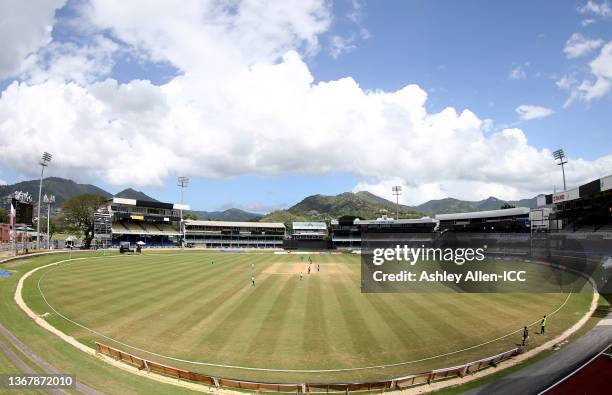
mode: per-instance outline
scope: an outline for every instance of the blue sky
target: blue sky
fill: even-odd
[[[411,204],[448,196],[477,200],[492,194],[508,199],[529,197],[561,185],[557,170],[548,152],[562,146],[575,166],[569,169],[570,184],[612,173],[610,133],[612,94],[606,89],[590,98],[587,83],[612,79],[612,63],[603,50],[612,38],[612,20],[608,3],[600,1],[526,1],[504,2],[472,1],[393,1],[365,2],[348,0],[328,3],[313,1],[312,7],[291,19],[297,26],[281,37],[269,39],[272,50],[265,51],[269,35],[255,36],[256,50],[242,45],[253,36],[236,27],[222,44],[209,44],[204,32],[190,49],[169,31],[151,33],[135,14],[122,19],[122,11],[98,1],[61,3],[49,10],[52,35],[25,54],[19,68],[1,73],[0,136],[4,138],[29,131],[48,133],[59,162],[48,167],[48,175],[64,176],[96,184],[114,193],[130,185],[166,202],[179,200],[175,177],[183,172],[192,178],[185,199],[193,208],[210,210],[237,207],[263,212],[288,206],[313,193],[334,194],[364,188],[390,199],[390,184],[405,184],[404,202]],[[242,72],[256,74],[255,65],[287,65],[287,73],[272,72],[270,96],[304,77],[304,67],[314,80],[291,91],[291,101],[303,103],[329,83],[335,89],[320,96],[311,107],[332,96],[326,108],[339,107],[309,129],[299,127],[313,116],[299,122],[278,104],[276,115],[262,106],[241,103],[242,97],[260,97],[262,89],[248,91],[251,82],[243,84],[240,95],[225,90]],[[39,123],[51,122],[57,132],[27,125],[27,102],[51,93],[76,89],[74,83],[84,95],[101,101],[78,111],[78,115],[91,111],[91,116],[68,125],[50,115]],[[17,163],[33,161],[44,145],[19,147],[25,153],[7,155],[18,147],[0,144],[0,180],[10,183],[33,177],[37,169]],[[362,108],[361,102],[350,108],[342,99],[349,90],[374,107],[382,104],[357,144],[351,141],[342,150],[343,136],[359,124],[350,118]],[[136,153],[119,158],[110,147],[106,160],[77,156],[75,152],[90,149],[95,143],[78,146],[78,139],[103,139],[111,135],[117,145],[131,145]],[[241,155],[216,143],[242,134],[249,137],[239,152],[254,160],[252,164],[241,165]],[[452,106],[456,114],[427,133],[431,116],[439,115]],[[162,118],[151,103],[163,94],[162,102],[175,114]],[[328,127],[330,132],[294,144],[287,135],[307,136]],[[191,133],[175,132],[185,119],[201,123]],[[216,120],[222,101],[241,109]],[[184,91],[181,76],[202,88],[198,92]],[[166,141],[148,130],[169,126]],[[283,157],[284,147],[300,157],[301,164]],[[147,107],[138,116],[124,110],[129,105]],[[403,97],[397,92],[414,83],[419,89]],[[212,152],[189,157],[190,145]],[[453,162],[442,156],[466,156],[452,172]],[[194,21],[194,30],[218,21],[204,19]],[[575,53],[568,55],[570,36],[577,34]],[[239,52],[241,60],[233,63],[223,57],[225,48],[229,57]],[[469,145],[481,140],[483,159]],[[300,59],[292,62],[284,58],[288,51],[296,51]],[[65,136],[82,136],[71,141],[71,150],[64,149]],[[5,92],[16,83],[23,85],[12,97]],[[397,98],[406,106],[399,109],[387,104]],[[517,110],[521,105],[530,113],[522,120]],[[358,88],[338,85],[348,77]],[[282,16],[266,23],[286,26]],[[213,83],[221,69],[231,70],[218,78],[226,83]],[[199,101],[213,92],[223,99]],[[100,171],[101,165],[119,163],[116,168]],[[115,80],[117,85],[100,87],[101,81]],[[496,155],[506,155],[496,172]],[[455,131],[452,135],[434,134],[447,129]],[[235,137],[232,148],[246,139]],[[385,164],[386,147],[393,151]],[[140,158],[141,150],[155,151]],[[390,94],[381,100],[375,92]],[[137,80],[148,80],[148,84],[133,84]],[[405,121],[418,113],[418,121]],[[564,76],[570,83],[560,88]],[[147,23],[157,26],[153,15]],[[600,58],[598,69],[590,64]],[[340,136],[325,140],[327,134]],[[314,111],[315,117],[326,107]]]

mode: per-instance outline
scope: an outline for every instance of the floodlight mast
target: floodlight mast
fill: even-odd
[[[566,181],[564,168],[564,164],[567,164],[568,162],[563,149],[559,149],[553,152],[553,154],[554,158],[558,160],[560,162],[556,165],[560,165],[562,169],[563,179],[564,191],[566,191]]]
[[[50,210],[51,204],[55,203],[55,195],[51,195],[47,196],[46,193],[42,201],[48,206],[47,221],[47,249],[51,249],[50,240]]]
[[[396,220],[400,219],[399,218],[399,195],[401,195],[402,191],[402,187],[400,186],[393,186],[392,188],[392,192],[396,197]]]
[[[45,167],[48,165],[52,158],[52,155],[47,152],[43,152],[43,153],[39,162],[41,166],[41,173],[39,187],[38,203],[37,210],[37,249],[40,249],[40,221],[42,189],[43,176]]]
[[[189,178],[185,176],[180,176],[178,177],[177,186],[181,187],[180,188],[181,194],[180,202],[182,206],[183,203],[183,190],[188,186],[189,182]],[[185,234],[183,221],[183,217],[182,208],[180,210],[180,223],[182,236],[183,240],[181,242],[181,246],[184,246]]]

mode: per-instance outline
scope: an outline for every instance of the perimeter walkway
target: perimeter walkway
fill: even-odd
[[[545,390],[577,369],[612,342],[612,312],[605,317],[593,329],[583,336],[565,346],[548,357],[510,374],[500,379],[464,393],[466,395],[484,394],[493,395],[537,394]]]
[[[9,340],[13,347],[25,356],[33,363],[39,367],[43,371],[48,374],[59,374],[60,372],[54,367],[35,353],[3,326],[0,323],[0,332],[5,338]],[[28,366],[24,361],[0,340],[0,352],[4,353],[7,357],[21,372],[14,372],[17,373],[27,373],[32,374],[36,373],[33,369]],[[81,383],[77,379],[76,389],[77,391],[86,395],[103,395],[103,393]],[[48,389],[47,392],[54,395],[67,394],[69,392],[59,389]]]

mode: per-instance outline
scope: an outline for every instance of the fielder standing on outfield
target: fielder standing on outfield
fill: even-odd
[[[541,329],[540,334],[544,334],[545,333],[545,329],[547,321],[547,319],[546,315],[544,315],[542,320],[541,321]]]
[[[251,278],[252,286],[255,286],[256,280],[255,281],[255,276],[252,276]]]
[[[300,281],[303,280],[303,272],[300,272]]]
[[[529,327],[525,326],[523,331],[523,335],[522,346],[525,346],[527,341],[529,337],[529,333],[528,328]]]

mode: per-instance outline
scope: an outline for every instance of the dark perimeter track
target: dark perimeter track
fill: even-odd
[[[592,358],[612,342],[612,312],[605,316],[593,329],[583,336],[545,358],[499,379],[464,393],[464,395],[488,394],[499,395],[513,395],[518,394],[523,395],[540,393],[570,374]]]

